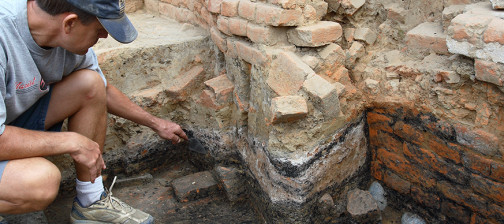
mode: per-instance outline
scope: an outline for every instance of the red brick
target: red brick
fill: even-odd
[[[299,9],[284,9],[276,6],[265,4],[259,3],[257,4],[255,22],[259,24],[263,24],[275,26],[296,26],[301,25],[302,21],[302,11]]]
[[[217,110],[221,109],[225,106],[223,105],[218,105],[216,102],[215,95],[212,91],[208,90],[203,90],[198,101],[198,103],[206,107],[211,108]]]
[[[239,16],[248,20],[253,21],[255,20],[256,8],[256,3],[254,3],[248,0],[240,0],[238,7],[238,12]]]
[[[282,39],[286,39],[285,35],[285,31],[269,26],[264,26],[258,25],[251,23],[249,23],[247,27],[247,37],[252,41],[255,43],[270,45],[274,45],[281,41]]]
[[[266,57],[260,50],[245,42],[241,41],[236,41],[235,43],[238,55],[241,58],[249,63],[256,65],[263,65],[267,62],[267,58]]]
[[[238,16],[238,8],[239,0],[223,0],[221,4],[221,14],[222,16],[233,17]]]
[[[472,44],[476,44],[480,37],[479,37],[474,34],[482,33],[487,26],[492,20],[494,17],[490,15],[465,14],[464,14],[460,14],[454,18],[451,22],[451,26],[448,28],[448,32],[451,37],[456,40],[461,41],[466,41]]]
[[[370,135],[370,145],[379,148],[384,148],[388,151],[392,152],[396,154],[401,155],[403,154],[403,142],[402,142],[398,140],[388,133],[380,130],[377,130],[377,132],[376,137],[371,137]],[[370,130],[372,130],[371,127]]]
[[[282,96],[280,97],[276,97],[272,99],[271,106],[272,117],[271,122],[274,123],[291,122],[306,117],[308,110],[307,106],[306,101],[302,96]]]
[[[218,28],[212,27],[210,31],[212,41],[215,43],[221,52],[226,53],[227,51],[227,46],[226,39],[219,30],[216,29]]]
[[[223,33],[227,35],[232,36],[232,34],[229,28],[229,18],[227,17],[219,16],[217,19],[217,28]]]
[[[231,17],[233,18],[229,18],[229,29],[232,34],[240,36],[247,36],[247,28],[248,22],[247,20],[235,17]]]
[[[422,188],[412,184],[411,189],[411,195],[414,200],[423,205],[430,208],[439,209],[441,201],[439,196],[437,194],[428,192]]]
[[[420,145],[424,143],[424,137],[425,133],[417,129],[411,125],[405,123],[401,121],[397,121],[393,127],[394,133],[395,134],[407,141],[410,142]]]
[[[490,178],[491,178],[501,183],[504,183],[504,163],[496,161],[491,161],[491,167]]]
[[[223,104],[227,103],[231,100],[234,87],[234,84],[227,78],[226,74],[223,74],[219,76],[204,82],[206,86],[210,88],[213,92],[217,103],[219,104]]]
[[[221,8],[222,0],[207,0],[207,8],[209,12],[215,13],[219,14],[221,12]]]
[[[282,51],[277,54],[275,59],[272,64],[272,68],[266,80],[266,84],[277,94],[281,96],[288,95],[295,95],[301,88],[308,75],[314,74],[313,70],[300,59],[295,53],[286,51]]]
[[[488,214],[487,207],[487,199],[484,198],[476,194],[465,186],[453,185],[446,181],[439,181],[436,186],[437,190],[445,197],[457,203],[458,204],[463,205],[470,208],[471,210],[479,212],[481,214]]]
[[[471,186],[473,190],[487,197],[492,199],[494,201],[499,203],[503,203],[504,201],[504,184],[500,183],[490,180],[478,175],[473,174],[471,177]]]
[[[504,73],[504,64],[503,64],[476,59],[475,60],[475,65],[476,79],[490,83],[500,86],[504,86],[504,78],[502,74]]]
[[[474,172],[476,172],[485,176],[490,176],[490,175],[492,160],[473,152],[469,151],[468,151],[464,153],[463,160],[463,165],[467,168]]]
[[[372,112],[368,112],[367,115],[367,120],[368,124],[373,124],[377,123],[381,125],[382,124],[389,124],[392,120],[390,117],[380,114]]]
[[[297,46],[312,47],[316,47],[326,45],[335,41],[342,36],[342,28],[340,24],[335,22],[325,21],[321,21],[310,25],[302,26],[292,29],[287,32],[289,42]]]
[[[411,183],[410,182],[403,179],[397,175],[389,171],[386,171],[383,178],[383,182],[389,187],[393,189],[402,194],[408,195],[410,192]]]
[[[488,26],[486,30],[483,35],[483,40],[487,43],[496,42],[502,45],[504,45],[504,20],[500,18],[494,18],[488,25]]]
[[[428,148],[432,150],[438,155],[446,159],[448,159],[456,163],[456,164],[460,164],[461,163],[461,159],[460,152],[450,147],[440,139],[435,137],[436,136],[430,136],[430,137],[427,142],[428,146]]]
[[[383,168],[381,167],[381,163],[378,161],[372,161],[371,164],[371,174],[375,179],[379,180],[383,180],[384,172],[383,173]]]
[[[167,87],[166,92],[168,96],[177,100],[185,100],[189,96],[189,92],[197,87],[197,86],[201,81],[204,77],[205,72],[204,71],[203,66],[195,66],[183,74],[179,74],[176,78],[170,81]]]
[[[441,204],[441,213],[449,217],[458,221],[459,223],[464,224],[469,224],[471,220],[471,212],[469,211],[465,208],[456,204],[447,201],[443,201]]]

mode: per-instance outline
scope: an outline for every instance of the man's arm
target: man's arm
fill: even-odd
[[[161,137],[165,139],[171,140],[173,144],[179,143],[179,139],[183,139],[188,140],[186,135],[179,125],[173,122],[156,117],[144,110],[139,106],[131,101],[127,96],[118,89],[109,83],[107,86],[107,105],[109,113],[119,116],[132,121],[139,124],[146,126],[154,130]]]

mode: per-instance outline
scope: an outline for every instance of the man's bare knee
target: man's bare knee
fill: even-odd
[[[92,99],[101,98],[105,97],[105,85],[103,80],[97,72],[89,70],[83,69],[85,70],[80,70],[75,72],[75,74],[71,74],[75,80],[73,80],[74,86],[84,92],[84,96],[89,100]]]

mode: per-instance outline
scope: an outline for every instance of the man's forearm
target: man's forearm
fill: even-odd
[[[7,125],[5,131],[0,137],[0,160],[8,160],[25,158],[46,156],[72,153],[75,147],[72,147],[72,139],[79,134],[68,132],[46,132],[29,130]]]

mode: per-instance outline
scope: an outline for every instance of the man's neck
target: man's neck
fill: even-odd
[[[61,31],[61,17],[57,16],[52,16],[47,13],[40,8],[35,1],[27,1],[27,12],[28,24],[30,32],[33,38],[37,44],[41,47],[45,48],[58,47],[58,35]]]

